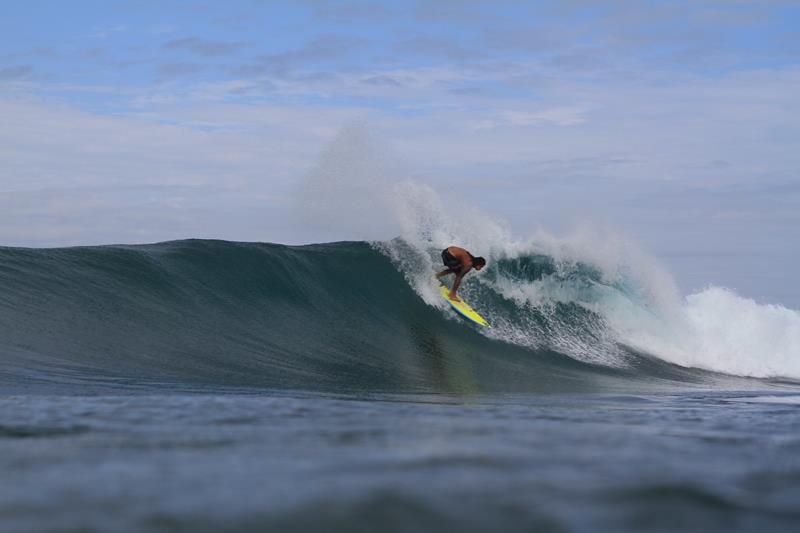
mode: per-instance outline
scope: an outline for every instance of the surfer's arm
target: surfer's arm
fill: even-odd
[[[452,270],[448,268],[436,274],[436,278],[439,279],[444,276],[453,272]]]
[[[451,290],[449,295],[452,300],[460,301],[457,295],[457,291],[460,286],[461,282],[463,278],[468,272],[472,267],[466,266],[457,274],[455,279]]]

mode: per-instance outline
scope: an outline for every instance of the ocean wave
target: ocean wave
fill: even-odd
[[[572,267],[547,254],[494,258],[486,276],[473,276],[464,283],[463,294],[493,322],[493,329],[480,331],[459,320],[440,299],[432,300],[419,287],[435,287],[432,268],[420,275],[422,286],[411,281],[417,273],[403,269],[401,260],[413,261],[418,250],[400,240],[388,243],[349,242],[300,246],[196,240],[185,240],[150,245],[82,247],[55,249],[0,248],[0,355],[4,364],[0,382],[57,383],[86,387],[102,381],[133,387],[143,381],[177,385],[252,386],[344,391],[450,392],[627,390],[646,383],[708,384],[709,375],[675,367],[685,361],[664,362],[620,334],[617,316],[603,306],[620,299],[635,307],[637,293],[621,278],[610,283],[596,267],[575,262]]]

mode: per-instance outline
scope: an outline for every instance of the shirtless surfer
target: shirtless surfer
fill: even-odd
[[[451,290],[449,294],[449,298],[454,301],[460,301],[457,295],[457,291],[464,276],[473,268],[478,271],[484,267],[487,261],[482,257],[475,257],[469,252],[461,247],[451,246],[442,251],[442,256],[443,264],[448,268],[436,274],[436,278],[438,279],[449,274],[455,274],[456,277]]]

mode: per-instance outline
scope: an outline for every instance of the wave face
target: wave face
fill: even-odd
[[[379,244],[353,242],[299,246],[195,240],[148,245],[84,247],[57,249],[0,248],[0,356],[3,362],[0,379],[4,384],[51,384],[88,386],[101,383],[132,387],[150,384],[275,387],[335,391],[469,392],[498,391],[602,391],[680,385],[742,384],[727,378],[670,364],[623,342],[610,314],[601,312],[614,291],[621,295],[627,288],[605,283],[599,270],[578,263],[566,271],[553,256],[535,255],[492,259],[494,269],[465,281],[463,292],[496,326],[489,332],[475,330],[451,313],[441,300],[426,300],[436,285],[428,269],[421,291],[402,264],[414,261],[417,250],[402,240]],[[420,265],[428,264],[439,251],[431,249]],[[535,286],[539,300],[534,302],[525,291]]]
[[[160,380],[168,383],[226,386],[262,386],[328,390],[467,391],[482,388],[526,389],[530,387],[513,372],[522,363],[533,376],[541,363],[530,359],[528,351],[501,346],[448,318],[441,311],[424,303],[385,256],[365,243],[346,243],[293,247],[277,245],[190,240],[140,246],[111,246],[40,250],[30,249],[0,249],[0,281],[5,289],[0,300],[0,347],[8,378],[83,383],[96,379]],[[565,381],[585,382],[579,372]]]

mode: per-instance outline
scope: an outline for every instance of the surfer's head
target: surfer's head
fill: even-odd
[[[483,257],[479,256],[478,257],[474,257],[472,261],[473,267],[476,270],[480,270],[486,265],[486,261]]]

